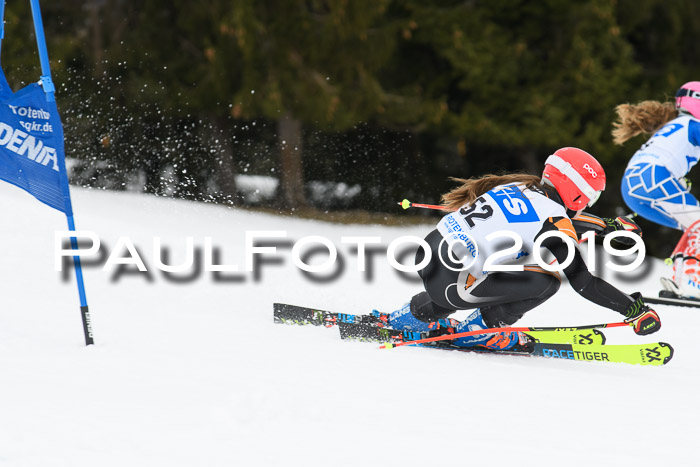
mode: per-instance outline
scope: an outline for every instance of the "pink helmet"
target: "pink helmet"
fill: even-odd
[[[556,189],[562,200],[567,208],[576,211],[582,210],[587,206],[592,206],[605,188],[606,178],[603,168],[595,158],[585,151],[571,147],[566,147],[557,150],[547,158],[542,176],[543,182],[552,186]]]
[[[696,118],[700,118],[700,81],[692,81],[682,85],[676,94],[676,108],[691,114]]]

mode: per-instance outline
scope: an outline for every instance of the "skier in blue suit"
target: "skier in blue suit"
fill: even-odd
[[[670,102],[645,101],[635,105],[623,104],[616,108],[619,120],[613,124],[614,142],[620,145],[638,134],[653,134],[631,158],[622,181],[622,196],[627,205],[639,215],[657,224],[681,230],[683,234],[672,254],[673,266],[673,279],[661,278],[664,288],[675,295],[696,298],[700,296],[700,202],[690,193],[689,184],[685,177],[700,158],[700,82],[695,81],[683,84],[676,94],[675,105]]]

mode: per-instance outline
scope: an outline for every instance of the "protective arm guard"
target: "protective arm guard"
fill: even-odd
[[[576,231],[579,236],[588,231],[594,231],[596,235],[603,237],[613,232],[622,230],[634,233],[641,237],[642,231],[640,227],[627,216],[620,216],[616,218],[602,218],[583,212],[572,219],[572,223]],[[633,239],[625,237],[619,237],[614,240],[626,245],[632,245],[635,243]]]
[[[588,231],[594,231],[596,235],[602,235],[605,230],[607,225],[604,219],[584,212],[581,213],[572,219],[572,223],[578,235],[580,236]]]

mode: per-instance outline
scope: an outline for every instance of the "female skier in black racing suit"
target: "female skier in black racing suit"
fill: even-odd
[[[443,204],[453,212],[443,217],[435,229],[425,239],[431,249],[431,261],[419,272],[426,290],[416,295],[402,308],[390,314],[373,313],[393,329],[420,331],[432,330],[435,322],[461,332],[512,325],[528,311],[543,303],[557,292],[561,283],[559,274],[534,265],[525,266],[519,271],[484,271],[485,262],[496,250],[494,244],[485,238],[492,232],[507,230],[522,238],[522,247],[509,256],[500,255],[489,267],[523,256],[532,255],[539,241],[563,266],[570,255],[569,247],[562,237],[551,233],[558,232],[577,242],[577,231],[593,230],[601,236],[620,229],[640,233],[639,227],[627,218],[603,219],[582,213],[583,209],[596,201],[605,187],[605,175],[602,167],[594,157],[578,148],[561,148],[547,159],[542,177],[520,174],[498,176],[490,175],[478,179],[460,180],[464,184],[443,196]],[[573,260],[562,269],[573,288],[587,300],[622,314],[638,334],[645,335],[658,331],[661,325],[659,315],[644,303],[640,293],[625,294],[605,281],[591,274],[577,248],[573,248]],[[507,350],[527,343],[526,335],[516,332],[501,332],[460,338],[453,341],[455,345]],[[461,322],[445,319],[455,311],[476,309],[467,319]],[[423,262],[425,253],[419,248],[416,264]]]

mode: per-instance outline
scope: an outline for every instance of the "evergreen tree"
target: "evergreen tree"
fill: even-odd
[[[350,2],[343,0],[293,0],[282,2],[245,0],[233,4],[229,25],[236,37],[242,54],[242,85],[232,100],[235,117],[262,116],[278,121],[281,170],[281,200],[289,207],[304,206],[302,129],[306,127],[333,130],[344,130],[382,111],[386,98],[375,73],[390,55],[394,47],[396,26],[386,20],[384,13],[389,2],[385,0],[361,0]]]

